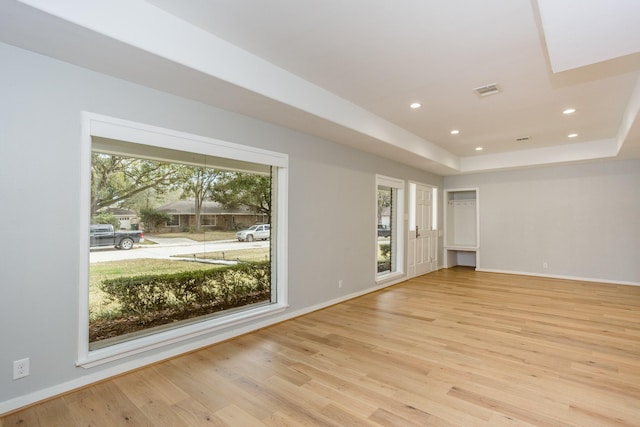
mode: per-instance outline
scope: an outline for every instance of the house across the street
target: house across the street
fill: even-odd
[[[136,213],[136,212],[129,210],[121,208],[108,208],[103,210],[100,212],[110,213],[114,215],[120,222],[120,230],[126,230],[137,229],[139,224],[139,218]]]
[[[243,206],[231,209],[226,209],[218,203],[213,201],[204,201],[201,208],[201,226],[206,229],[235,230],[235,229],[244,228],[256,223],[264,223],[268,222],[268,216],[264,214],[258,214],[252,211],[249,207]],[[160,232],[182,231],[186,231],[195,227],[196,223],[195,216],[195,204],[194,200],[181,200],[168,203],[157,208],[158,210],[172,215],[172,220],[164,227],[160,227]]]

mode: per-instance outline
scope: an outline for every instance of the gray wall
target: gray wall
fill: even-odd
[[[445,189],[472,187],[479,187],[480,227],[480,269],[562,276],[595,280],[640,283],[640,160],[618,160],[578,165],[548,167],[525,170],[445,177]],[[543,268],[543,262],[548,262],[548,268]]]
[[[287,153],[290,157],[289,214],[289,313],[374,287],[375,269],[373,238],[375,231],[375,173],[442,187],[442,178],[333,143],[93,72],[6,45],[0,44],[0,231],[4,243],[0,248],[1,294],[0,305],[0,407],[23,396],[43,397],[102,372],[115,373],[128,359],[90,369],[76,368],[78,324],[79,218],[87,213],[80,211],[80,111],[87,111]],[[12,381],[12,361],[25,357],[31,359],[31,375],[18,381]],[[337,279],[344,280],[343,288],[338,289]]]

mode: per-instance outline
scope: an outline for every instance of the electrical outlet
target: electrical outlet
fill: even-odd
[[[547,262],[543,262],[543,268],[546,269],[548,268],[548,264]]]
[[[24,359],[18,360],[13,362],[13,380],[16,380],[25,377],[29,375],[29,357]]]
[[[338,280],[338,287],[341,288],[342,288],[343,282],[342,280]]]

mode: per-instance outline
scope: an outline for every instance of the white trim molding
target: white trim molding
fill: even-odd
[[[128,357],[216,332],[215,338],[203,338],[204,345],[217,340],[219,336],[228,337],[252,327],[242,325],[253,324],[260,319],[277,315],[288,308],[287,274],[288,184],[288,155],[280,153],[182,132],[82,111],[81,177],[80,228],[79,306],[78,353],[76,365],[87,369]],[[109,146],[105,141],[113,141],[116,145],[123,142],[132,146],[131,150],[141,153],[162,149],[215,157],[223,161],[238,162],[267,170],[274,166],[276,201],[274,235],[275,255],[275,302],[251,307],[222,316],[218,316],[97,349],[89,349],[89,239],[87,231],[90,225],[91,157],[92,145]],[[137,361],[147,359],[143,357],[133,362],[125,362],[125,366],[144,366]],[[161,361],[164,354],[177,355],[180,351],[159,352]],[[194,349],[190,343],[188,349]],[[121,368],[113,368],[119,372]]]
[[[476,268],[476,271],[483,272],[517,275],[538,277],[558,279],[579,281],[588,282],[610,284],[632,286],[640,286],[640,282],[623,281],[619,281],[607,279],[603,279],[588,277],[564,275],[546,274],[531,272],[516,271],[508,270],[494,269]]]

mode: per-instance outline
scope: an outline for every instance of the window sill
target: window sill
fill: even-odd
[[[389,273],[376,276],[376,284],[380,285],[382,284],[386,284],[393,281],[398,281],[398,279],[404,279],[406,275],[402,272],[391,272],[393,273]]]
[[[147,351],[183,341],[206,334],[235,326],[247,324],[252,321],[284,311],[289,305],[276,303],[208,320],[150,335],[104,348],[94,350],[79,356],[76,365],[85,368],[92,368]]]

